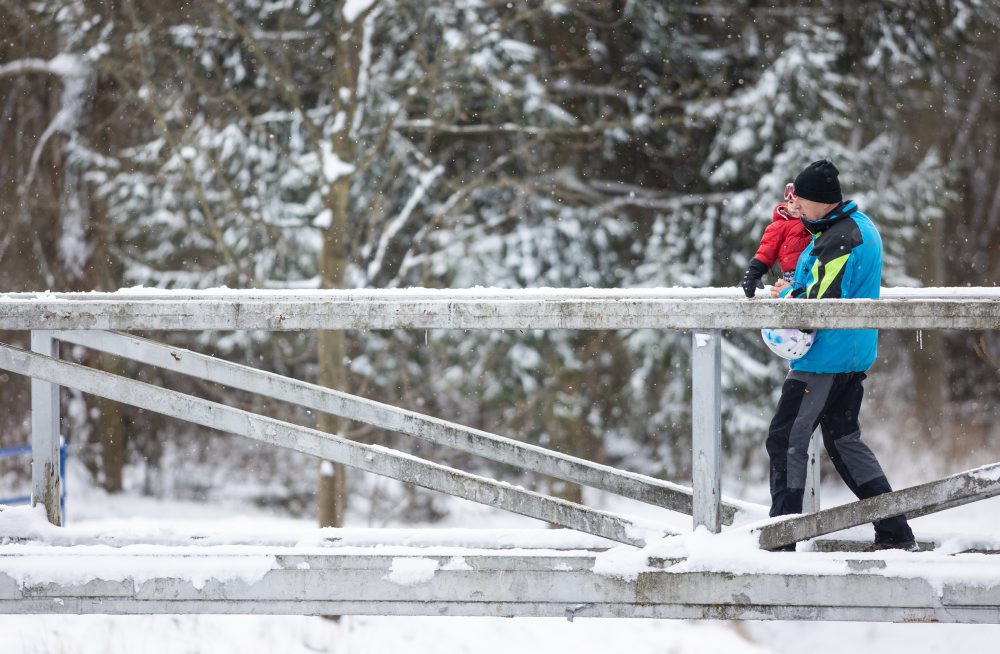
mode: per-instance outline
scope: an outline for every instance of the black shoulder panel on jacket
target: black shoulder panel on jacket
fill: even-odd
[[[816,238],[813,247],[812,254],[818,258],[821,263],[827,263],[848,254],[856,247],[862,244],[863,240],[860,229],[854,220],[850,216],[838,221]]]

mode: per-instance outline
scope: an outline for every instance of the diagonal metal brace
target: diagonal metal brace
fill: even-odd
[[[692,515],[692,492],[690,488],[633,472],[625,471],[502,436],[276,374],[123,333],[85,330],[64,330],[51,332],[58,340],[110,353],[114,355],[246,391],[263,395],[467,452],[519,468],[609,492],[688,515]],[[720,504],[720,516],[722,524],[731,525],[741,503],[723,497]]]
[[[16,347],[0,343],[0,368],[64,386],[164,415],[312,455],[401,481],[634,546],[644,546],[647,539],[663,537],[669,533],[650,522],[641,524],[622,516],[530,491],[432,462],[388,448],[354,442],[336,435],[278,420],[124,377],[29,352]]]
[[[942,479],[810,514],[789,518],[754,529],[761,548],[772,549],[894,516],[905,515],[910,519],[1000,495],[1000,463],[995,463]]]

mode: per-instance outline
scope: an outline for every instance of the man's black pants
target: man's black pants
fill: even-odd
[[[858,418],[863,396],[864,373],[814,373],[791,371],[785,380],[776,412],[770,426],[766,446],[770,459],[771,517],[801,513],[802,507],[810,439],[817,426],[821,427],[825,447],[839,475],[858,498],[863,499],[891,491],[891,487],[874,454],[862,440]],[[905,542],[914,540],[905,515],[874,522],[877,542]]]

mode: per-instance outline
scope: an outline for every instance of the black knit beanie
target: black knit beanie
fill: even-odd
[[[838,178],[839,172],[835,165],[831,162],[826,160],[820,160],[812,163],[801,172],[794,180],[794,194],[799,197],[823,204],[830,204],[842,202],[842,194]]]

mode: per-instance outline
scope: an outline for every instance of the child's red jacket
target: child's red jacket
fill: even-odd
[[[780,203],[773,209],[773,222],[767,226],[762,237],[759,248],[754,257],[770,268],[777,259],[782,272],[794,271],[800,254],[810,242],[811,236],[799,218],[791,216],[786,212],[786,203]]]

